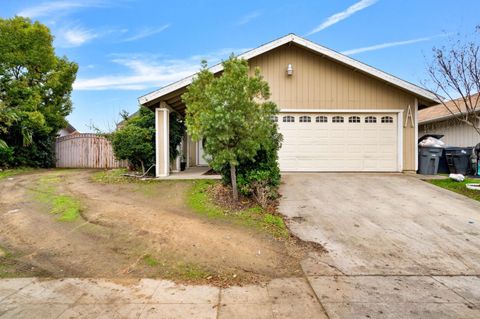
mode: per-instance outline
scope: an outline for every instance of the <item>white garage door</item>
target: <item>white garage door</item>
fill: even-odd
[[[331,113],[327,114],[319,113],[306,114],[302,113],[281,113],[278,117],[279,130],[283,135],[283,142],[279,154],[280,167],[282,171],[349,171],[353,172],[372,171],[398,171],[398,127],[397,114],[357,114]]]

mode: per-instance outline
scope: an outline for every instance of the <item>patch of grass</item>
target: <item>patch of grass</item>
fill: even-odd
[[[79,217],[80,213],[80,205],[79,201],[69,196],[65,195],[59,195],[57,196],[53,196],[53,206],[50,212],[55,215],[59,215],[58,220],[63,221],[74,221]]]
[[[287,238],[289,234],[288,230],[282,218],[278,216],[265,212],[259,205],[248,209],[234,212],[230,212],[215,204],[210,197],[208,189],[218,181],[206,180],[196,180],[193,184],[187,196],[187,205],[195,212],[213,219],[220,219],[234,222],[246,226],[262,230],[278,238]]]
[[[76,220],[80,215],[81,206],[80,201],[68,195],[63,194],[59,194],[56,186],[61,180],[58,171],[57,173],[41,177],[38,181],[37,187],[34,191],[35,199],[43,203],[49,207],[49,212],[58,216],[57,220],[61,221],[70,222]]]
[[[174,270],[175,275],[180,278],[187,280],[195,280],[207,278],[211,274],[197,265],[191,263],[179,262]]]
[[[8,258],[12,257],[12,253],[7,250],[7,249],[0,245],[0,258]]]
[[[146,264],[152,267],[154,267],[158,265],[159,263],[160,262],[153,257],[149,255],[145,255],[143,259]]]
[[[466,179],[462,182],[457,182],[452,180],[448,178],[449,179],[431,180],[426,181],[432,184],[449,190],[468,197],[478,201],[480,201],[480,191],[472,190],[466,188],[466,184],[471,183],[480,183],[480,179]]]
[[[26,167],[24,168],[7,169],[0,171],[0,180],[16,175],[33,171],[35,169]]]
[[[123,176],[123,174],[127,173],[128,170],[124,168],[119,168],[121,169],[115,169],[100,171],[94,174],[93,174],[92,178],[95,182],[107,184],[124,183],[132,182],[133,178],[128,178],[130,177]]]
[[[214,276],[204,268],[199,265],[192,263],[184,261],[176,261],[175,257],[169,256],[164,256],[159,259],[149,254],[143,257],[143,262],[150,267],[154,268],[157,271],[155,275],[165,279],[178,280],[182,280],[194,282],[198,282]]]

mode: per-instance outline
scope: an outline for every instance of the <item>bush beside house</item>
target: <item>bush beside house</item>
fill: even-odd
[[[204,149],[211,167],[222,174],[224,183],[230,183],[234,200],[238,200],[238,188],[246,195],[252,195],[260,204],[265,205],[267,200],[275,196],[280,178],[277,153],[280,146],[281,137],[277,130],[277,124],[270,119],[278,112],[276,105],[268,100],[270,96],[269,85],[260,74],[260,70],[255,70],[254,75],[250,77],[248,61],[231,56],[228,60],[223,62],[223,73],[217,77],[208,70],[206,62],[202,62],[202,67],[195,80],[189,86],[182,98],[186,105],[186,123],[188,131],[194,141],[204,140]]]

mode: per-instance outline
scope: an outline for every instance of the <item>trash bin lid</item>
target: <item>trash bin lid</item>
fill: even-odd
[[[438,139],[440,139],[445,136],[442,134],[426,134],[424,135],[418,139],[417,143],[419,143],[423,140],[429,137],[432,137]]]

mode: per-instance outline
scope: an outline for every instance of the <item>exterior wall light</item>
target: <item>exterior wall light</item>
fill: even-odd
[[[292,76],[293,74],[293,68],[292,64],[288,64],[287,67],[287,74],[288,76]]]

